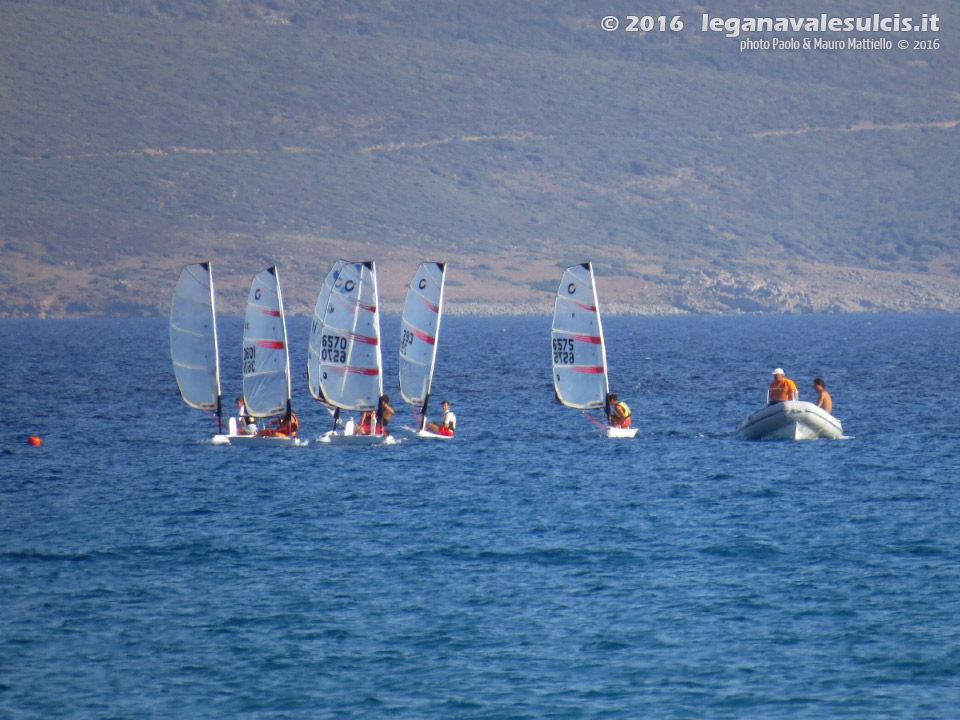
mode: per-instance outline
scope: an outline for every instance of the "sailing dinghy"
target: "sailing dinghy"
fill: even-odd
[[[551,334],[553,381],[556,397],[562,405],[583,411],[602,410],[609,417],[607,402],[609,390],[605,349],[600,315],[592,264],[588,262],[567,268],[564,272],[557,293]],[[622,428],[603,425],[591,416],[586,415],[601,428],[592,432],[612,438],[633,438],[637,432],[637,428]]]
[[[222,407],[212,265],[209,261],[183,267],[173,294],[170,316],[170,342],[172,362],[181,396],[188,405],[214,415],[217,421],[218,433],[211,439],[214,444],[229,444],[227,436],[223,434],[222,421]]]
[[[248,414],[264,420],[260,428],[270,420],[279,420],[284,414],[292,412],[289,355],[283,305],[278,271],[275,266],[256,274],[253,280],[248,298],[244,322],[242,374],[244,401]],[[264,435],[260,433],[253,435],[230,435],[230,443],[236,445],[279,446],[307,445],[307,442],[288,436]]]
[[[324,444],[339,443],[352,445],[393,444],[396,440],[377,427],[379,406],[382,390],[382,364],[376,267],[374,262],[350,262],[338,260],[328,274],[318,297],[311,326],[308,347],[308,381],[312,396],[333,411],[333,429],[321,435],[317,440]],[[358,434],[358,423],[351,419],[341,426],[340,418],[341,410],[375,414],[368,434]]]
[[[453,436],[442,435],[427,430],[427,414],[435,365],[445,279],[445,263],[423,262],[419,267],[408,287],[401,322],[401,336],[399,354],[399,384],[403,400],[418,412],[418,425],[416,429],[404,427],[418,437],[448,439]]]

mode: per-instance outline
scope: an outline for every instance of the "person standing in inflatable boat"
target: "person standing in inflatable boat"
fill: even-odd
[[[792,380],[785,378],[783,369],[778,367],[772,373],[774,379],[769,386],[768,397],[768,404],[774,404],[786,401],[798,400],[798,392],[796,384]]]

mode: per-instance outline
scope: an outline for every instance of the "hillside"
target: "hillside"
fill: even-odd
[[[620,312],[765,312],[960,311],[960,227],[956,197],[960,123],[960,48],[955,2],[934,0],[922,10],[942,17],[938,50],[740,51],[740,39],[699,29],[701,15],[797,15],[790,3],[742,4],[740,11],[687,2],[663,11],[686,19],[682,32],[603,32],[598,25],[606,11],[585,0],[528,3],[306,2],[7,0],[0,37],[0,316],[53,316],[164,314],[179,266],[200,259],[214,259],[222,309],[239,314],[253,273],[279,262],[291,312],[309,313],[326,270],[337,257],[379,261],[386,307],[399,302],[404,284],[421,258],[450,261],[449,308],[455,312],[540,312],[550,305],[560,266],[592,258],[606,305]],[[897,4],[848,1],[830,6],[837,16],[898,12]]]

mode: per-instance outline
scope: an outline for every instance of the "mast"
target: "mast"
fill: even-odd
[[[589,261],[583,264],[583,267],[588,270],[589,274],[593,297],[593,306],[596,310],[597,331],[600,341],[600,350],[603,372],[603,391],[604,413],[609,418],[610,412],[608,396],[609,392],[608,372],[601,316],[595,278],[592,266],[592,262]]]
[[[374,309],[373,313],[374,317],[373,325],[376,330],[377,336],[377,342],[375,346],[377,373],[377,391],[376,410],[373,421],[371,423],[371,434],[376,434],[377,430],[381,423],[382,401],[383,392],[382,373],[382,354],[380,342],[380,318],[378,283],[375,261],[370,260],[363,263],[371,272],[374,291],[373,295],[375,299]]]
[[[210,288],[210,302],[212,322],[213,349],[215,361],[214,366],[214,379],[216,391],[216,409],[215,414],[217,419],[218,433],[222,433],[222,394],[219,367],[219,354],[217,333],[216,326],[216,319],[214,285],[214,280],[211,261],[206,261],[200,264],[207,270],[210,280],[209,284]]]
[[[380,339],[380,315],[379,300],[378,281],[375,261],[368,261],[363,263],[371,270],[374,292],[373,296],[375,300],[374,315],[374,327],[377,333],[376,354],[376,360],[378,388],[378,395],[377,400],[379,408],[380,398],[383,394],[382,369],[382,357]]]
[[[418,429],[421,431],[425,429],[427,417],[427,413],[430,397],[430,393],[427,393],[422,407],[421,412],[420,420]]]
[[[283,342],[285,354],[285,364],[286,386],[287,395],[286,412],[288,413],[292,412],[291,407],[291,394],[292,396],[290,371],[289,350],[288,340],[285,319],[285,313],[280,284],[277,266],[272,266],[268,271],[274,276],[276,283],[276,290],[280,315],[280,319],[283,335]]]
[[[423,431],[426,424],[428,407],[431,394],[432,381],[436,362],[437,344],[438,343],[444,291],[445,275],[445,263],[437,262],[436,265],[440,270],[439,297],[437,305],[437,325],[434,337],[433,348],[430,363],[430,369],[427,377],[426,388],[419,430]]]

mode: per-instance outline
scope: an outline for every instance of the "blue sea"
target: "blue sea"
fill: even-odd
[[[604,317],[612,389],[631,406],[639,433],[633,441],[590,438],[591,420],[552,401],[548,318],[444,318],[433,397],[450,400],[460,422],[452,442],[406,440],[390,447],[239,448],[209,445],[215,423],[181,401],[172,372],[166,320],[0,321],[4,420],[0,438],[0,718],[438,718],[956,718],[960,712],[960,316]],[[809,401],[814,377],[824,377],[847,438],[798,442],[744,442],[733,437],[734,427],[760,405],[773,367],[782,366]],[[328,430],[330,415],[310,398],[304,377],[309,319],[290,319],[295,409],[305,438]],[[223,391],[227,406],[240,391],[241,319],[220,321]],[[385,385],[397,411],[393,428],[415,422],[395,387],[399,320],[384,318]]]

